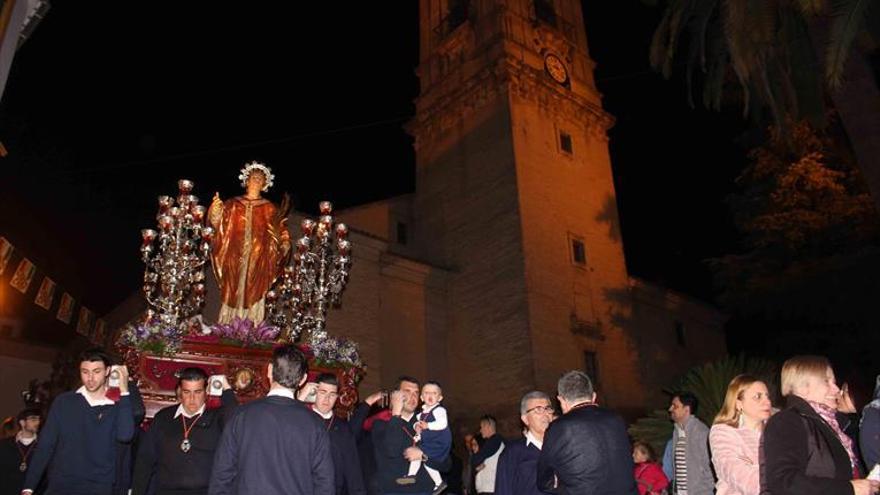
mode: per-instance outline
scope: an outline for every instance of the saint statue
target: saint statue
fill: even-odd
[[[212,243],[212,258],[214,271],[219,287],[222,304],[217,323],[229,323],[236,317],[247,318],[256,323],[265,320],[265,295],[280,274],[290,248],[290,238],[286,225],[290,199],[286,194],[280,208],[260,195],[273,185],[274,176],[270,168],[261,163],[253,162],[245,165],[239,177],[246,194],[222,202],[217,192],[214,196],[208,214],[208,221],[216,231]]]

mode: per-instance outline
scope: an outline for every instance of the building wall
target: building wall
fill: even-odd
[[[531,332],[538,387],[552,390],[561,371],[585,368],[584,352],[594,352],[599,366],[599,383],[605,403],[619,409],[640,407],[643,393],[636,366],[638,358],[629,325],[630,301],[627,292],[627,275],[616,210],[616,200],[604,131],[597,131],[569,118],[566,114],[539,107],[533,96],[517,93],[512,102],[515,125],[518,182],[528,288]],[[557,139],[561,128],[571,135],[574,154],[560,152]],[[576,240],[584,244],[586,263],[578,264],[573,261],[572,242]],[[589,336],[572,332],[573,320],[595,327],[595,333]],[[527,91],[537,92],[554,90],[539,86]]]
[[[645,385],[644,408],[651,409],[668,406],[669,397],[664,392],[691,368],[719,358],[726,353],[724,326],[726,317],[713,307],[669,290],[632,277],[630,283],[633,302],[632,322],[637,336],[640,371]]]
[[[52,369],[52,363],[59,352],[58,349],[36,345],[15,340],[3,339],[0,343],[0,418],[16,415],[24,406],[20,392],[28,389],[29,382],[33,379],[37,379],[41,381],[49,379]]]
[[[422,138],[417,156],[417,178],[414,211],[417,247],[424,259],[449,269],[447,326],[448,364],[451,394],[445,394],[451,411],[475,417],[487,412],[497,414],[534,383],[529,336],[524,269],[509,109],[504,93],[495,93],[479,108],[470,107],[473,113],[453,112],[444,126],[430,139]]]

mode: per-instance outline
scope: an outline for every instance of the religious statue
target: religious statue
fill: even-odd
[[[236,317],[243,319],[247,318],[256,323],[265,320],[265,295],[280,274],[290,248],[290,239],[286,224],[289,207],[289,198],[286,194],[280,208],[260,195],[273,185],[274,176],[270,168],[261,163],[253,162],[245,165],[239,177],[246,194],[222,202],[217,192],[214,196],[208,214],[208,221],[216,231],[212,243],[212,258],[214,271],[219,287],[221,302],[218,323],[229,323]]]

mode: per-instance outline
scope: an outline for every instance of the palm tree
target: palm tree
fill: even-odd
[[[740,355],[736,357],[730,356],[690,369],[669,393],[688,391],[698,399],[697,417],[707,425],[711,425],[715,416],[720,410],[723,404],[728,384],[737,375],[747,373],[765,382],[774,397],[776,388],[777,376],[775,363],[764,359],[750,358]],[[673,427],[666,410],[655,410],[629,427],[629,435],[635,439],[650,443],[658,454],[663,453],[666,442],[670,439]]]
[[[877,208],[880,209],[880,128],[880,93],[865,51],[857,47],[856,39],[864,33],[869,7],[878,4],[880,0],[668,0],[662,19],[655,32],[650,51],[650,60],[653,67],[668,78],[678,57],[680,42],[683,38],[688,44],[685,60],[689,103],[693,105],[692,95],[694,82],[702,81],[702,102],[707,108],[720,109],[727,76],[732,73],[741,89],[744,115],[766,108],[777,125],[784,125],[787,118],[806,118],[821,129],[826,123],[825,101],[830,100],[840,118]],[[657,0],[643,0],[655,4]]]

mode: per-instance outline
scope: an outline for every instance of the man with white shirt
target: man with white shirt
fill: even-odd
[[[335,414],[334,410],[338,397],[338,381],[336,375],[329,373],[323,373],[318,375],[314,382],[306,384],[299,393],[299,399],[303,400],[310,396],[314,397],[314,403],[310,405],[312,410],[321,418],[330,437],[330,447],[335,473],[335,494],[340,495],[365,495],[366,491],[364,485],[355,437],[347,420]]]
[[[224,426],[238,403],[225,376],[219,375],[212,379],[219,381],[223,391],[221,397],[222,406],[217,409],[207,409],[209,378],[203,369],[189,366],[178,373],[177,395],[180,403],[160,410],[155,416],[146,435],[140,443],[134,472],[133,495],[152,493],[159,495],[203,495],[207,493],[214,456]]]
[[[102,349],[95,348],[83,351],[78,362],[82,386],[74,392],[63,392],[53,401],[26,474],[22,495],[32,493],[48,470],[46,494],[85,495],[107,495],[122,489],[119,465],[120,453],[133,438],[135,433],[135,410],[143,410],[143,404],[132,404],[139,399],[139,395],[129,393],[128,372],[126,366],[111,366],[110,358]],[[112,371],[115,379],[118,383],[118,393],[108,398],[108,381]]]
[[[305,383],[307,376],[307,359],[294,344],[275,348],[267,373],[270,389],[267,397],[240,406],[224,429],[214,461],[209,494],[214,495],[236,494],[241,495],[335,495],[334,469],[330,449],[330,440],[323,421],[295,398],[295,391]]]
[[[508,441],[505,448],[499,458],[496,470],[495,495],[540,495],[544,493],[537,488],[537,464],[543,443],[544,434],[552,420],[554,410],[548,395],[539,391],[533,391],[524,395],[520,404],[521,420],[526,427],[523,439]]]
[[[505,447],[505,441],[501,435],[497,433],[497,421],[492,415],[484,415],[480,420],[480,433],[484,440],[478,451],[471,455],[470,463],[476,472],[475,479],[475,489],[477,494],[490,495],[494,493],[498,460]]]
[[[36,443],[41,417],[40,409],[25,409],[17,415],[16,420],[20,430],[13,436],[0,440],[0,495],[17,495],[21,492],[25,477]]]

